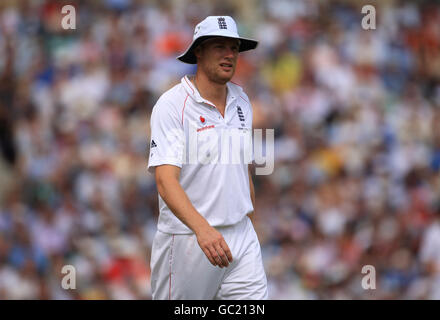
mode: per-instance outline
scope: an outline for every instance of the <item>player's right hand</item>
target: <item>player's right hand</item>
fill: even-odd
[[[219,266],[220,268],[227,267],[233,260],[231,252],[228,246],[221,233],[211,226],[207,224],[207,226],[200,230],[196,234],[197,240],[200,247],[207,257],[211,263],[215,266]]]

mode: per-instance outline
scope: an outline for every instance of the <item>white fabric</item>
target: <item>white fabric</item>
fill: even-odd
[[[193,41],[202,36],[210,36],[212,35],[228,37],[239,38],[235,21],[229,16],[209,16],[201,22],[195,27],[195,31],[193,37]],[[219,23],[222,24],[218,20],[219,18],[224,20],[224,29],[219,28]]]
[[[248,166],[252,159],[252,147],[244,142],[251,140],[252,118],[252,110],[247,96],[239,86],[232,83],[227,83],[228,93],[224,119],[212,103],[202,98],[186,75],[180,83],[163,94],[159,99],[153,109],[151,119],[151,142],[148,168],[150,172],[154,171],[154,167],[165,164],[177,166],[181,168],[179,181],[195,208],[208,222],[212,226],[226,226],[238,223],[245,216],[253,211],[249,185]],[[158,230],[167,233],[177,234],[192,233],[171,211],[159,194],[159,213]],[[233,143],[222,145],[221,138],[232,132],[237,133],[241,141],[236,149],[232,147]],[[227,150],[231,159],[239,159],[239,163],[221,162],[221,156],[225,155]],[[190,152],[191,146],[196,146],[198,151],[194,161],[190,161]]]
[[[224,268],[213,266],[200,248],[194,234],[169,234],[158,231],[154,239],[151,260],[151,281],[153,300],[209,300],[213,299],[230,300],[262,300],[268,298],[267,289],[267,281],[262,262],[260,244],[250,219],[246,217],[234,226],[216,228],[221,232],[231,251],[234,260],[228,267]]]

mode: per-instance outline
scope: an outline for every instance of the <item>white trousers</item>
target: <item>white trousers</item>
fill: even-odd
[[[213,299],[232,300],[262,300],[268,298],[267,289],[267,281],[263,266],[259,241],[250,219],[246,216],[242,221],[232,226],[215,228],[222,234],[232,253],[233,261],[228,267],[222,268],[212,265],[199,246],[195,234],[170,234],[157,231],[153,243],[151,259],[151,279],[152,295],[154,300],[209,300]]]

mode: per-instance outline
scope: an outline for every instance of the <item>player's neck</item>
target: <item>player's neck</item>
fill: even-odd
[[[197,73],[192,79],[192,80],[200,94],[203,98],[212,102],[221,109],[224,109],[226,101],[227,92],[227,88],[226,84],[222,84],[216,83],[210,80],[202,73]]]

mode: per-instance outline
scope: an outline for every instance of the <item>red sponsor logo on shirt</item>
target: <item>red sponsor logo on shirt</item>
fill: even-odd
[[[203,131],[209,129],[213,128],[216,126],[214,125],[210,125],[208,126],[207,126],[197,129],[197,132]]]

